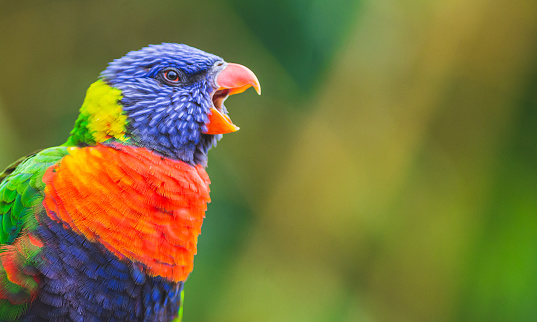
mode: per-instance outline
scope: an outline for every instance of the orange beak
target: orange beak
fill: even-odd
[[[261,88],[258,79],[252,71],[244,66],[237,64],[230,63],[216,76],[216,83],[219,87],[217,91],[213,94],[213,106],[210,110],[209,121],[206,125],[208,130],[202,133],[207,134],[224,134],[234,132],[240,128],[233,124],[230,118],[222,112],[222,106],[223,102],[228,96],[244,92],[248,87],[253,87],[260,96],[261,92]]]

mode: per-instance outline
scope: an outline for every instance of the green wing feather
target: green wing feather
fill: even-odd
[[[19,165],[24,161],[34,156],[39,152],[42,150],[37,150],[32,153],[21,158],[11,164],[1,173],[0,174],[0,183],[4,181],[5,178],[15,171],[18,166]]]
[[[43,197],[44,184],[41,179],[48,168],[56,163],[67,154],[66,147],[55,147],[33,153],[26,157],[20,159],[8,167],[0,176],[0,244],[12,244],[15,239],[20,233],[29,215],[34,213],[36,207],[40,207]]]

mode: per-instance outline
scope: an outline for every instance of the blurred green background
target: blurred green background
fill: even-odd
[[[0,1],[0,167],[33,150],[65,142],[88,87],[111,60],[150,43],[183,42],[252,68],[262,83],[263,95],[258,97],[253,90],[227,100],[232,118],[243,129],[227,136],[211,151],[208,171],[212,180],[212,200],[203,229],[193,271],[186,285],[185,322],[206,321],[537,321],[537,2],[524,0],[425,1],[407,0],[290,0],[254,1],[249,0],[151,1],[132,0],[60,1]]]

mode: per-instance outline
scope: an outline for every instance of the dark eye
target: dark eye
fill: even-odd
[[[164,74],[165,79],[171,82],[173,82],[175,83],[179,81],[179,74],[174,70],[166,70]]]
[[[161,71],[159,77],[163,82],[169,85],[174,86],[182,86],[185,80],[185,77],[181,70],[176,69],[178,68],[169,67]]]

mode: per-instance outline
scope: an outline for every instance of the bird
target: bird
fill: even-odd
[[[73,129],[64,144],[35,152],[14,162],[0,176],[0,321],[181,321],[183,311],[184,283],[191,272],[198,239],[210,196],[209,191],[210,180],[206,172],[208,151],[226,134],[240,129],[231,121],[224,100],[253,86],[259,95],[262,89],[256,75],[245,66],[227,62],[220,57],[184,44],[163,43],[147,46],[110,62],[94,83],[88,88]]]

